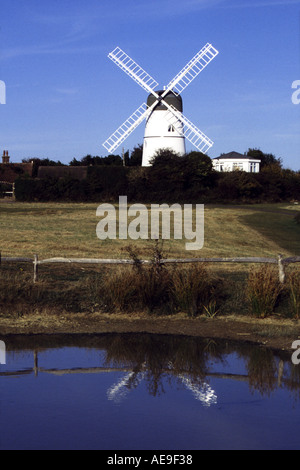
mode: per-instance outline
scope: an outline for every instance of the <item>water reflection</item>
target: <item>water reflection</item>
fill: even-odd
[[[246,383],[251,393],[257,392],[262,396],[269,396],[277,389],[283,388],[289,391],[295,401],[300,397],[300,367],[294,366],[291,361],[282,351],[273,351],[263,347],[256,347],[252,345],[187,337],[178,337],[141,334],[137,335],[131,334],[111,334],[98,336],[63,337],[10,338],[6,343],[9,362],[17,367],[19,356],[32,351],[32,367],[13,369],[8,366],[0,368],[0,376],[17,376],[47,374],[59,376],[78,374],[121,373],[120,377],[107,388],[107,399],[116,403],[126,400],[131,391],[139,387],[143,381],[149,395],[156,397],[165,393],[165,384],[189,391],[192,397],[206,407],[218,404],[218,396],[211,383],[212,379],[228,379]],[[61,362],[51,367],[39,364],[39,355],[50,350],[66,350],[66,348],[73,351],[70,365],[65,368],[61,366]],[[98,365],[76,366],[77,357],[72,348],[99,351]]]
[[[0,366],[0,408],[1,424],[5,432],[0,433],[0,449],[25,449],[142,450],[240,449],[298,449],[300,368],[292,364],[290,356],[265,348],[197,338],[123,334],[125,335],[77,336],[9,337],[6,342],[7,350],[6,365]]]

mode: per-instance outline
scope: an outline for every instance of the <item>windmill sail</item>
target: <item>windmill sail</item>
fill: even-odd
[[[170,125],[173,125],[179,133],[182,133],[200,152],[206,153],[213,146],[213,142],[186,117],[180,112],[174,108],[171,104],[168,108],[169,108],[169,112],[166,118],[170,123]],[[178,123],[182,123],[183,127],[178,125]]]
[[[147,104],[143,103],[115,132],[102,144],[110,153],[114,151],[139,125],[148,115],[151,111],[151,108],[148,108]]]
[[[167,90],[171,90],[175,93],[180,94],[218,54],[219,53],[212,45],[208,43],[194,56],[191,60],[174,78],[167,86]]]
[[[158,82],[155,80],[143,69],[121,49],[118,47],[107,56],[145,90],[150,93],[158,86]]]

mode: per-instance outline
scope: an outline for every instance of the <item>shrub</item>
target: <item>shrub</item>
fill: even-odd
[[[278,272],[269,266],[264,266],[257,270],[252,270],[249,275],[247,283],[246,292],[249,301],[250,301],[252,313],[256,316],[263,318],[273,313],[277,301],[282,290],[282,286],[279,281]]]
[[[128,168],[121,166],[92,166],[88,167],[87,182],[89,190],[89,197],[91,201],[105,200],[114,201],[118,201],[119,195],[127,194],[128,190],[128,184],[127,180]]]
[[[129,255],[134,262],[135,279],[135,283],[137,287],[137,297],[139,304],[142,309],[146,309],[150,313],[155,312],[169,313],[172,309],[172,304],[170,294],[170,271],[160,262],[164,258],[163,251],[163,244],[156,241],[150,249],[150,265],[143,265],[136,252],[130,247],[126,248]]]
[[[8,269],[3,270],[1,266],[0,273],[0,314],[17,314],[19,317],[26,313],[33,311],[36,305],[40,304],[44,298],[45,294],[43,285],[33,285],[31,273],[26,272],[21,268],[12,272]]]
[[[109,311],[118,311],[123,312],[138,311],[142,311],[161,313],[170,313],[169,278],[169,273],[167,270],[157,271],[153,264],[149,266],[142,266],[139,270],[135,267],[131,267],[109,270],[103,278],[100,288],[102,308]]]
[[[114,268],[107,271],[103,277],[100,286],[99,286],[102,308],[109,311],[129,311],[135,307],[137,296],[136,298],[137,291],[136,280],[134,272],[131,270],[124,275],[124,269],[120,268]]]
[[[126,250],[133,261],[133,266],[127,266],[123,268],[108,270],[104,278],[101,286],[102,296],[102,303],[104,307],[110,310],[116,309],[120,311],[142,311],[146,310],[149,313],[155,312],[160,313],[168,313],[171,311],[170,296],[170,276],[169,272],[160,262],[163,254],[157,242],[152,250],[152,254],[149,265],[142,264],[137,254],[131,247],[127,247]]]
[[[170,313],[172,310],[172,303],[170,295],[170,275],[169,270],[163,267],[159,270],[153,263],[149,266],[143,266],[141,270],[136,271],[136,280],[138,297],[141,307],[151,313],[155,312],[160,313]]]
[[[199,313],[205,312],[204,313],[209,316],[213,316],[216,314],[217,294],[216,284],[203,265],[196,265],[194,266],[175,268],[172,274],[171,292],[173,297],[175,306],[182,311],[187,312],[189,316],[195,316]]]

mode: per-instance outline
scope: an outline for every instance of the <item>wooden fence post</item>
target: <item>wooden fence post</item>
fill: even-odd
[[[281,254],[278,255],[278,260],[279,276],[279,280],[281,284],[284,284],[285,280],[285,271],[283,261],[282,263],[283,258]]]
[[[36,253],[34,256],[34,277],[33,282],[36,283],[38,279],[38,256]]]

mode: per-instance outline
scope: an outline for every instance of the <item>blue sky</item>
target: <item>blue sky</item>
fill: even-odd
[[[8,149],[14,162],[29,157],[49,158],[68,163],[74,158],[81,158],[87,154],[107,156],[107,152],[101,144],[148,98],[146,93],[106,57],[118,45],[163,86],[209,41],[221,52],[183,93],[184,114],[215,142],[208,155],[213,158],[233,150],[243,153],[251,146],[283,158],[284,166],[296,170],[300,170],[300,106],[292,103],[292,83],[300,78],[300,0],[62,0],[1,0],[0,55],[0,79],[6,83],[7,103],[0,106],[0,149]],[[143,142],[143,123],[124,143],[125,151]],[[122,147],[114,153],[121,153]]]

